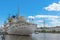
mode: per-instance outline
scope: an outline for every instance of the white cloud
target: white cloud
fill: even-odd
[[[59,4],[60,2],[60,1],[58,2]]]
[[[34,19],[35,20],[34,23],[37,23],[38,24],[38,28],[40,26],[40,27],[43,27],[43,23],[42,22],[44,21],[39,18],[43,18],[46,19],[46,20],[48,23],[45,24],[46,25],[46,27],[51,27],[51,26],[54,27],[54,26],[59,26],[60,25],[60,16],[55,16],[55,15],[36,15],[36,16],[31,16],[27,18],[36,18]],[[37,19],[36,21],[35,19]],[[38,18],[38,19],[37,19]],[[40,20],[39,19],[40,19]],[[48,20],[48,21],[47,20]]]
[[[37,20],[38,24],[40,22],[44,22],[41,20]]]
[[[39,18],[46,18],[48,16],[46,15],[37,15],[34,17]]]
[[[37,28],[38,27],[44,27],[44,25],[42,24],[38,24]],[[45,27],[51,27],[51,25],[45,24]]]
[[[47,15],[37,15],[34,17],[39,18],[59,18],[59,16]]]
[[[54,22],[50,22],[51,26],[57,27],[55,26],[60,26],[60,23],[56,22],[58,23]]]
[[[28,18],[32,19],[36,18],[33,16],[28,16]]]
[[[43,9],[50,11],[60,11],[60,1],[57,3],[53,3]]]
[[[60,18],[60,16],[48,15],[37,15],[35,16],[29,16],[27,17],[32,19],[39,18],[52,18],[50,19],[56,18]]]
[[[38,24],[37,27],[43,27],[43,24]]]
[[[51,20],[51,22],[48,23],[51,24],[53,26],[60,26],[60,19],[54,19],[55,20]]]

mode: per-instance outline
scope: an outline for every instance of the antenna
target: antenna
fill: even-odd
[[[18,5],[17,12],[17,16],[15,17],[19,18],[20,16],[20,5]]]
[[[17,16],[20,16],[20,5],[18,5],[18,11]]]

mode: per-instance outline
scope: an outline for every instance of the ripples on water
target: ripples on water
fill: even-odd
[[[54,33],[43,33],[35,34],[35,33],[31,35],[33,36],[29,37],[20,37],[22,36],[18,37],[20,39],[18,40],[60,40],[60,34]],[[0,40],[2,40],[1,37],[0,35]],[[31,38],[32,38],[33,39],[31,39]]]
[[[32,34],[33,39],[36,40],[60,40],[60,34],[54,33],[40,33],[38,34]]]

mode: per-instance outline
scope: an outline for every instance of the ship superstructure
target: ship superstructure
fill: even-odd
[[[18,9],[18,12],[16,16],[9,16],[8,21],[5,25],[6,29],[6,32],[9,34],[14,34],[27,35],[32,34],[35,30],[37,26],[38,25],[28,22],[27,21],[24,16],[20,16],[20,13]]]

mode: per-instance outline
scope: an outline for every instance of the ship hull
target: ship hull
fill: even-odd
[[[16,34],[23,35],[27,35],[31,34],[36,30],[36,26],[34,25],[30,26],[21,26],[13,27],[13,26],[9,28],[8,27],[7,33],[10,34]]]

